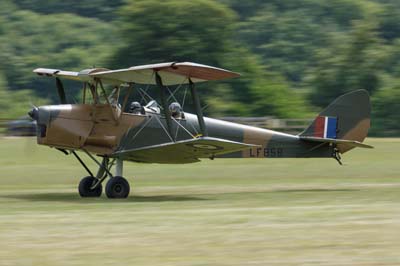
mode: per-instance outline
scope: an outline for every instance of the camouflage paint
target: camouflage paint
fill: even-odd
[[[189,113],[185,113],[185,118],[172,121],[172,137],[167,132],[165,119],[159,114],[149,112],[143,114],[120,113],[120,109],[103,104],[93,105],[85,104],[76,105],[60,105],[39,107],[38,130],[45,128],[45,135],[38,131],[38,144],[67,149],[83,149],[101,156],[113,156],[114,152],[121,150],[129,150],[162,144],[174,141],[191,139],[200,132],[197,116]],[[335,147],[329,143],[321,143],[305,141],[298,136],[273,131],[205,117],[205,122],[209,136],[243,143],[259,145],[242,151],[224,155],[219,157],[242,158],[313,158],[332,157]],[[363,141],[368,131],[369,125],[369,97],[365,91],[357,91],[340,97],[319,115],[337,117],[339,122],[338,133],[339,138]],[[175,151],[171,150],[170,157],[145,161],[151,163],[182,163],[173,156]],[[351,148],[341,144],[337,147],[342,154]],[[314,123],[300,135],[305,136],[312,133]],[[134,153],[129,156],[129,160],[136,161]],[[184,162],[193,162],[198,161],[193,159]],[[354,102],[358,102],[355,108]],[[186,132],[182,127],[186,128]]]

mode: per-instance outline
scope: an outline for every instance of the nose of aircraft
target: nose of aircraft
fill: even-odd
[[[37,121],[39,117],[38,118],[39,114],[39,111],[37,107],[34,107],[30,112],[29,110],[28,114],[33,120]]]
[[[35,121],[36,121],[36,132],[38,139],[44,138],[46,136],[47,126],[45,122],[40,120],[44,120],[47,116],[48,112],[41,107],[36,107],[34,106],[28,113],[29,116]]]

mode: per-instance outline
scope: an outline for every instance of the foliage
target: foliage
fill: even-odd
[[[371,133],[374,135],[389,136],[396,136],[400,135],[399,121],[400,121],[400,85],[399,79],[395,79],[390,81],[388,85],[382,89],[374,96],[373,101],[373,120],[372,118],[373,129]]]
[[[15,118],[26,115],[30,107],[30,103],[34,103],[37,105],[46,103],[46,100],[37,98],[32,91],[28,90],[11,91],[7,89],[7,83],[4,75],[0,72],[0,119],[4,119]]]
[[[311,99],[314,104],[321,106],[325,106],[334,98],[346,92],[359,89],[366,89],[372,94],[378,89],[380,78],[380,70],[384,67],[386,56],[385,48],[376,35],[374,25],[371,25],[367,22],[363,21],[361,22],[356,22],[352,29],[350,37],[335,50],[323,49],[319,50],[317,55],[318,57],[316,66],[312,70],[310,85],[315,91],[311,94]]]
[[[222,67],[241,73],[241,77],[236,79],[200,85],[200,93],[208,116],[249,116],[312,117],[311,111],[319,110],[341,94],[359,88],[368,89],[373,99],[373,132],[378,133],[383,130],[400,135],[400,127],[396,121],[397,106],[394,100],[399,89],[395,84],[400,72],[400,2],[396,0],[274,0],[262,1],[220,0],[216,1],[206,0],[187,1],[171,0],[162,1],[150,0],[118,0],[114,1],[96,0],[47,1],[41,0],[5,0],[0,2],[0,72],[5,85],[0,91],[5,98],[16,99],[38,96],[55,101],[56,97],[52,80],[36,78],[31,72],[35,67],[46,67],[79,70],[96,66],[118,68],[141,64],[170,61],[190,61]],[[77,96],[79,84],[65,83],[70,97]],[[5,109],[18,110],[15,105],[2,105]],[[391,110],[390,116],[386,109]]]
[[[136,0],[130,2],[119,11],[120,20],[117,25],[124,45],[113,59],[115,65],[122,66],[168,61],[197,61],[209,64],[217,64],[229,45],[235,20],[235,14],[224,6],[209,0],[189,1],[169,0],[160,2],[156,0]]]
[[[108,56],[111,50],[109,45],[114,42],[113,35],[113,28],[106,24],[96,19],[89,19],[70,14],[46,15],[39,15],[30,11],[16,10],[9,6],[10,12],[3,14],[2,19],[6,21],[0,25],[0,43],[1,47],[0,54],[0,66],[6,77],[10,89],[14,90],[26,88],[35,88],[38,94],[42,96],[54,95],[54,85],[47,80],[37,78],[32,74],[32,70],[38,67],[61,68],[74,70],[79,70],[85,68],[89,68],[95,65],[104,63],[104,58]]]
[[[282,13],[275,10],[269,7],[260,12],[259,15],[252,17],[240,24],[240,29],[238,38],[245,41],[253,50],[257,54],[261,55],[265,64],[269,65],[272,69],[285,75],[289,81],[296,83],[301,81],[308,66],[313,62],[314,52],[317,47],[321,47],[328,45],[327,33],[323,31],[320,26],[314,23],[310,17],[305,16],[304,11],[292,10]]]
[[[289,88],[279,73],[271,73],[267,75],[260,62],[246,49],[238,47],[234,44],[234,25],[237,19],[237,15],[227,7],[209,0],[186,2],[171,0],[161,2],[153,0],[154,1],[131,1],[119,11],[120,16],[119,27],[124,45],[112,58],[113,66],[118,67],[156,62],[171,61],[193,61],[232,69],[243,74],[243,78],[213,85],[211,90],[204,86],[201,90],[209,107],[208,111],[217,115],[227,114],[232,115],[250,115],[254,114],[286,116],[293,115],[298,116],[298,110],[304,111],[303,105],[291,107],[294,112],[290,111],[284,102],[300,102],[300,98],[291,95]],[[283,82],[278,85],[275,79]],[[268,76],[274,80],[269,81]],[[192,19],[195,17],[203,19]],[[173,12],[174,16],[169,16]]]
[[[27,9],[43,14],[71,13],[78,15],[82,17],[89,17],[98,18],[106,20],[110,20],[114,19],[114,10],[123,4],[123,0],[92,0],[88,1],[76,0],[50,0],[52,1],[44,0],[15,0],[14,2],[19,8],[23,9]]]

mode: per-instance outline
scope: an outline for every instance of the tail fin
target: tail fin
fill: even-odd
[[[310,138],[333,139],[347,140],[361,143],[367,136],[370,125],[370,111],[371,111],[369,95],[366,90],[357,90],[343,95],[339,97],[320,113],[308,128],[299,135],[305,139]],[[340,143],[336,142],[337,148],[340,153],[343,153],[355,147],[355,146],[345,142]]]

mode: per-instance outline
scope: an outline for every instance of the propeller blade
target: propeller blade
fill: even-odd
[[[56,85],[58,90],[58,94],[60,99],[60,103],[63,104],[67,104],[65,92],[64,87],[60,79],[57,76],[56,81]]]

